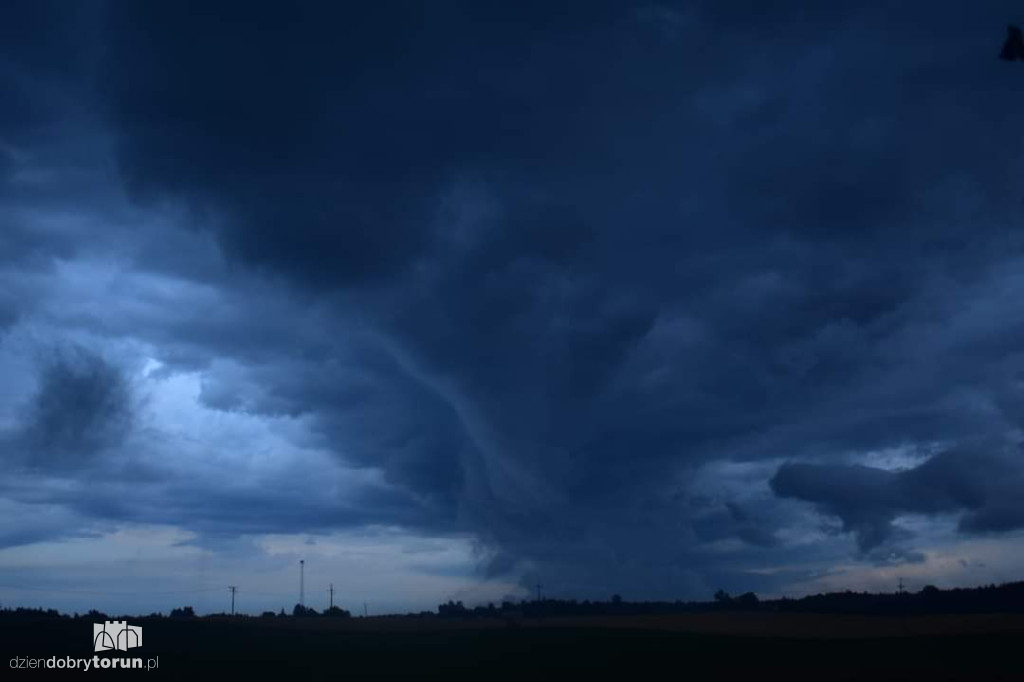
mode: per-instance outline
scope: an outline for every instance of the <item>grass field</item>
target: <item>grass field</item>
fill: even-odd
[[[581,679],[612,676],[620,679],[867,680],[1024,680],[1024,617],[1013,615],[892,617],[719,613],[661,616],[534,620],[518,622],[372,618],[335,621],[324,619],[134,619],[129,622],[144,626],[144,647],[120,655],[160,657],[157,671],[94,671],[102,677],[141,675],[166,679],[372,679],[377,678],[507,680]],[[92,657],[90,620],[42,620],[0,623],[5,660],[17,656]],[[11,670],[3,679],[50,679],[84,674],[67,671]]]

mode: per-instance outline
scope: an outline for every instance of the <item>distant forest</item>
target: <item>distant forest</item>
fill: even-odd
[[[1024,581],[998,585],[944,590],[928,585],[918,592],[904,592],[881,594],[849,591],[811,595],[800,598],[760,599],[753,591],[735,597],[719,589],[712,602],[629,602],[616,595],[608,601],[588,601],[545,599],[466,608],[459,602],[449,602],[438,607],[439,617],[500,617],[514,614],[526,617],[591,616],[696,613],[721,611],[883,614],[980,613],[1024,612]]]
[[[743,611],[899,615],[946,613],[1024,613],[1024,581],[995,585],[944,590],[929,585],[917,592],[902,592],[881,594],[849,591],[811,595],[800,598],[760,599],[752,591],[735,597],[719,589],[711,602],[655,601],[629,602],[617,594],[607,601],[582,601],[545,598],[472,607],[465,607],[460,600],[439,605],[437,611],[381,616],[374,618],[535,618],[569,616],[602,616]],[[0,608],[0,619],[80,618],[94,621],[133,618],[159,618],[188,619],[199,618],[191,606],[173,609],[168,616],[160,613],[112,616],[93,610],[83,614],[67,615],[52,609],[26,608]],[[321,612],[296,604],[291,613],[266,611],[259,618],[352,618],[349,611],[336,607]],[[201,618],[251,618],[255,616],[220,614],[206,615]]]

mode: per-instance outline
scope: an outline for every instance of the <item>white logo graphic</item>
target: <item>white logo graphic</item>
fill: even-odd
[[[93,624],[94,640],[94,650],[97,652],[111,650],[120,650],[125,651],[130,648],[140,647],[142,643],[142,626],[129,626],[126,621],[106,621],[102,624]]]

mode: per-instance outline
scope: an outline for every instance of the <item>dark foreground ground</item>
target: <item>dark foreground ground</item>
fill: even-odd
[[[0,679],[136,678],[155,679],[290,680],[323,679],[359,680],[380,678],[506,680],[666,679],[711,680],[1024,680],[1024,618],[1017,616],[926,616],[909,618],[732,613],[700,615],[507,622],[365,619],[337,622],[295,619],[202,619],[190,621],[135,619],[128,623],[144,626],[143,647],[119,654],[159,660],[158,670],[115,670],[79,671],[10,669],[11,657],[93,657],[91,621],[63,619],[0,623],[0,649],[5,667]]]

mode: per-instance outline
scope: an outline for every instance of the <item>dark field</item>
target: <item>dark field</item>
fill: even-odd
[[[612,676],[622,679],[868,680],[1024,680],[1024,618],[1014,615],[890,617],[731,613],[574,619],[529,620],[520,622],[374,618],[339,621],[280,619],[133,619],[128,622],[144,626],[143,648],[118,654],[160,659],[158,671],[88,671],[85,675],[179,679],[362,679],[408,677],[422,679],[582,679]],[[91,657],[91,621],[64,619],[0,623],[5,664],[14,656]],[[7,669],[2,679],[64,679],[84,672]]]

